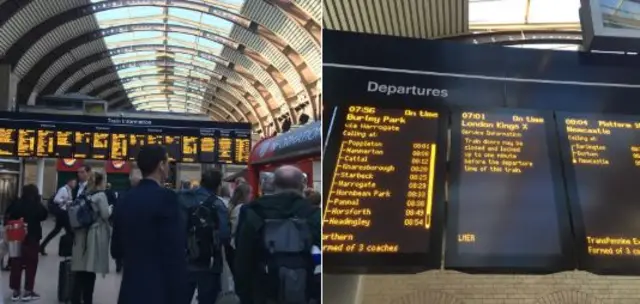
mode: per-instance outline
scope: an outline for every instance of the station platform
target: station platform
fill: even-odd
[[[58,303],[57,298],[58,272],[59,262],[63,259],[57,256],[58,249],[59,237],[65,232],[61,232],[55,239],[51,241],[47,248],[48,256],[40,256],[36,278],[35,291],[41,295],[41,299],[36,301],[29,301],[33,303],[54,304]],[[116,304],[119,292],[121,276],[115,272],[115,263],[112,259],[110,269],[111,272],[104,277],[97,275],[94,297],[94,304]],[[11,292],[9,288],[9,271],[3,271],[1,275],[2,293],[5,303],[11,303],[10,298]],[[45,236],[53,229],[55,223],[53,219],[49,219],[43,223],[43,231]]]

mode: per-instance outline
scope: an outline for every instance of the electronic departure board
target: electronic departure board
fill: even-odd
[[[37,132],[37,142],[36,157],[55,157],[55,130],[39,129]]]
[[[51,115],[32,113],[0,112],[0,156],[9,157],[41,157],[91,159],[104,160],[135,160],[142,146],[150,144],[158,144],[167,147],[171,162],[247,164],[251,149],[251,138],[250,125],[242,123],[228,123],[200,121],[124,118],[64,115]]]
[[[72,158],[73,154],[74,132],[72,131],[56,131],[56,143],[54,149],[56,158]]]
[[[329,137],[329,149],[324,155],[338,155],[327,168],[333,168],[326,199],[323,220],[323,247],[325,268],[332,272],[381,273],[388,272],[416,272],[431,268],[439,268],[440,262],[442,193],[444,183],[445,145],[446,119],[438,111],[405,109],[385,109],[367,106],[349,106],[333,125],[339,126]]]
[[[571,232],[554,125],[552,113],[521,110],[500,110],[496,111],[460,111],[452,114],[449,193],[445,268],[465,271],[547,273],[573,269]]]
[[[558,126],[566,180],[578,252],[578,268],[596,273],[609,274],[640,274],[640,185],[640,116],[612,116],[600,114],[576,114],[558,113],[556,119]]]
[[[230,137],[226,136],[218,138],[218,160],[216,160],[220,163],[232,163],[233,161],[233,141]]]
[[[12,156],[16,155],[16,130],[9,128],[0,128],[0,156],[6,157],[7,156]]]

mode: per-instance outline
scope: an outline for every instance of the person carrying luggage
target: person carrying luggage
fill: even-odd
[[[55,227],[45,238],[39,246],[40,255],[47,256],[46,249],[49,242],[59,234],[64,227],[65,234],[74,234],[70,226],[67,210],[68,205],[73,202],[73,189],[76,188],[77,182],[75,178],[73,178],[68,180],[64,186],[58,189],[54,197],[48,204],[49,211],[55,218]]]
[[[42,236],[42,228],[41,223],[47,219],[48,214],[47,210],[42,203],[38,187],[32,184],[23,187],[21,198],[11,204],[6,211],[4,221],[5,224],[12,220],[17,220],[22,219],[27,226],[27,233],[21,245],[20,256],[16,257],[10,259],[10,287],[13,292],[11,297],[12,301],[27,301],[40,299],[40,295],[34,291],[35,280],[38,264],[38,256],[39,242]],[[21,289],[23,266],[24,264],[25,280],[24,292],[21,294]]]
[[[222,199],[216,195],[219,191],[222,181],[222,173],[216,169],[203,172],[199,188],[183,190],[178,193],[186,222],[188,274],[188,285],[187,296],[185,303],[191,303],[195,290],[198,289],[198,304],[215,304],[221,289],[221,277],[223,270],[223,264],[222,245],[229,242],[230,237],[228,211]]]
[[[96,278],[96,274],[107,274],[109,270],[109,243],[111,236],[111,227],[109,222],[110,210],[107,197],[104,191],[106,187],[106,176],[99,172],[91,172],[85,189],[68,208],[71,226],[75,229],[71,261],[71,269],[74,274],[71,300],[72,304],[92,304]]]
[[[321,238],[321,221],[320,210],[312,205],[303,197],[304,183],[304,176],[298,168],[291,166],[283,166],[274,171],[274,185],[276,189],[274,194],[261,197],[244,208],[244,215],[237,234],[235,260],[235,284],[236,292],[243,304],[263,304],[267,303],[306,304],[310,299],[310,287],[315,269],[312,253],[312,246],[320,246]]]

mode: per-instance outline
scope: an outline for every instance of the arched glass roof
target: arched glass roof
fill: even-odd
[[[522,43],[508,43],[510,47],[545,49],[564,50],[575,51],[579,49],[579,38],[572,34],[572,32],[579,33],[580,29],[580,21],[579,16],[580,0],[469,0],[469,27],[472,34],[485,34],[491,32],[500,33],[506,31],[516,32],[521,31],[520,39],[514,35],[513,40],[521,39]],[[563,43],[562,40],[572,40],[571,43]]]
[[[316,119],[320,114],[320,96],[321,56],[319,24],[321,12],[321,0],[276,1],[262,0],[24,0],[20,1],[0,1],[0,59],[9,64],[20,81],[18,88],[18,103],[32,103],[38,99],[33,96],[79,92],[106,99],[112,108],[133,108],[143,110],[207,113],[226,120],[251,122],[257,131],[270,132],[279,130],[281,121],[289,117],[295,123],[303,111]],[[144,96],[154,96],[152,101],[139,102]]]

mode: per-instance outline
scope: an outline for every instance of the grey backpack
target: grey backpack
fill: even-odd
[[[311,253],[312,245],[312,237],[307,220],[296,216],[292,216],[285,219],[265,219],[262,228],[262,243],[265,255],[264,262],[268,296],[269,299],[279,304],[308,304],[308,292],[309,284],[313,274],[313,265]]]

